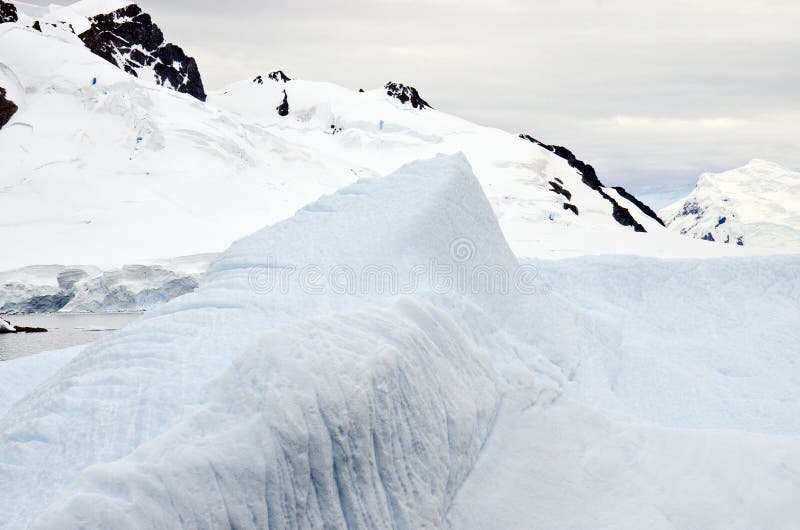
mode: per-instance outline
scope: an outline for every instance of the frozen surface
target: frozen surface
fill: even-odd
[[[488,293],[467,282],[464,289],[441,290],[424,274],[416,288],[398,297],[367,281],[345,295],[335,290],[330,276],[271,288],[268,279],[313,265],[323,272],[344,264],[354,270],[391,264],[401,276],[430,260],[462,268],[466,278],[485,265],[512,275],[518,265],[466,160],[459,155],[415,163],[384,179],[364,180],[302,209],[295,217],[237,242],[214,263],[198,291],[174,300],[108,339],[91,346],[9,409],[0,423],[0,482],[6,494],[0,508],[7,527],[125,527],[223,525],[246,527],[320,526],[483,527],[493,520],[515,526],[528,519],[553,528],[669,527],[671,520],[680,527],[743,528],[755,520],[780,529],[800,515],[791,499],[798,486],[796,329],[798,261],[791,257],[674,261],[624,257],[532,262],[540,290],[533,295]],[[451,243],[466,240],[474,246],[468,260]],[[683,486],[681,471],[688,473],[693,487]],[[756,496],[749,477],[760,477]]]
[[[544,282],[582,308],[603,315],[619,332],[619,343],[610,351],[597,350],[585,358],[573,375],[570,387],[590,402],[621,419],[651,421],[668,426],[743,430],[779,434],[800,434],[800,417],[795,413],[800,397],[800,359],[797,346],[800,318],[800,258],[793,255],[711,260],[663,260],[647,258],[599,257],[535,263]]]
[[[0,518],[7,528],[231,526],[242,527],[470,527],[539,525],[550,528],[790,528],[800,515],[793,499],[800,485],[797,424],[798,260],[791,256],[703,260],[668,260],[618,256],[518,262],[505,241],[490,204],[462,154],[413,163],[384,179],[366,179],[305,207],[293,217],[236,242],[213,263],[198,289],[153,311],[112,337],[90,346],[14,403],[0,420]],[[393,283],[359,275],[348,290],[331,271],[394,271],[399,284],[421,265],[450,265],[455,283],[445,288],[423,269],[412,289],[391,289]],[[480,280],[487,268],[518,281],[507,293],[488,290]],[[519,270],[534,272],[533,290],[517,277]]]
[[[793,528],[800,519],[800,445],[798,345],[800,341],[800,264],[797,257],[772,255],[787,246],[749,245],[714,244],[675,234],[633,211],[649,233],[636,233],[613,220],[610,205],[561,158],[507,132],[485,128],[431,109],[413,109],[375,89],[361,93],[335,85],[301,80],[236,83],[208,97],[208,104],[131,77],[90,53],[58,20],[78,24],[106,1],[90,0],[70,8],[25,6],[19,24],[0,24],[0,81],[21,108],[0,132],[0,239],[0,267],[18,295],[43,296],[70,283],[76,308],[96,309],[120,285],[155,290],[178,269],[194,276],[207,269],[203,259],[154,261],[162,257],[220,251],[195,291],[168,302],[112,336],[88,347],[0,362],[0,528],[349,527],[452,528]],[[756,217],[790,227],[789,180],[781,177],[777,196],[766,177],[757,190],[772,198]],[[26,27],[34,17],[55,22],[40,33]],[[559,181],[580,213],[563,208],[566,196],[551,189]],[[81,267],[29,266],[37,263],[92,263]],[[774,171],[757,162],[747,170],[761,176]],[[290,113],[276,114],[285,90]],[[629,209],[632,205],[610,188],[605,191]],[[132,272],[123,263],[145,264]]]
[[[37,355],[20,358],[13,361],[6,361],[0,362],[0,414],[4,414],[16,401],[30,393],[34,388],[54,374],[83,350],[84,346],[76,346],[68,348],[41,353]]]
[[[789,530],[797,527],[798,511],[796,500],[800,462],[800,436],[765,435],[739,431],[704,429],[674,429],[652,424],[611,421],[595,409],[563,397],[551,405],[539,405],[529,408],[504,410],[476,466],[449,512],[448,525],[455,529],[520,528],[575,529],[594,530],[687,529],[750,530],[756,528]]]
[[[6,492],[0,514],[9,527],[23,525],[52,503],[37,523],[44,527],[90,518],[92,526],[143,527],[159,521],[226,520],[257,526],[266,521],[297,521],[302,526],[321,521],[405,522],[406,527],[440,523],[460,482],[466,477],[490,428],[498,398],[490,354],[465,332],[460,312],[481,315],[480,300],[449,294],[436,303],[450,310],[436,309],[423,287],[410,298],[397,299],[368,288],[351,296],[314,294],[295,286],[287,292],[266,292],[253,285],[253,267],[270,265],[273,255],[279,264],[334,263],[363,268],[402,253],[407,260],[394,263],[400,271],[435,258],[453,264],[449,243],[467,231],[481,252],[464,267],[488,263],[511,269],[516,262],[464,157],[454,156],[412,165],[384,180],[363,181],[304,209],[295,217],[234,244],[212,267],[200,289],[163,306],[112,337],[89,347],[38,390],[16,404],[0,422],[0,483]],[[160,467],[172,461],[159,486],[145,469]],[[224,450],[225,439],[239,449]],[[245,505],[229,505],[239,498]]]

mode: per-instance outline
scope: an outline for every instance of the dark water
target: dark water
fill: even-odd
[[[14,325],[33,327],[43,327],[48,329],[48,333],[32,333],[0,334],[0,361],[24,356],[93,342],[126,326],[140,317],[142,313],[101,313],[79,314],[57,314],[10,315],[3,317]]]

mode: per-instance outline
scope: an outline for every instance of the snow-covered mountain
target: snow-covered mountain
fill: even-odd
[[[0,309],[152,309],[133,324],[92,344],[0,362],[0,529],[276,528],[470,528],[794,530],[800,517],[800,380],[797,376],[800,258],[757,247],[709,244],[663,228],[662,218],[622,188],[605,186],[591,165],[565,147],[477,125],[444,113],[417,89],[395,80],[369,91],[298,79],[295,72],[269,69],[201,98],[189,93],[189,63],[178,57],[148,15],[113,0],[83,0],[69,7],[15,4],[15,19],[0,24],[0,85],[14,108],[0,133],[0,271]],[[217,252],[170,260],[169,256]]]
[[[694,190],[686,197],[662,209],[660,214],[668,224],[669,229],[694,238],[731,244],[766,248],[778,251],[800,252],[800,174],[776,164],[755,158],[743,167],[720,173],[706,173],[700,176]]]
[[[416,89],[395,81],[375,90],[353,90],[329,83],[308,81],[271,70],[209,94],[206,103],[170,88],[191,92],[193,62],[181,62],[148,15],[114,1],[83,0],[73,5],[41,7],[17,3],[19,21],[0,24],[0,84],[18,109],[0,132],[0,156],[6,164],[0,178],[0,240],[15,251],[0,255],[0,270],[43,264],[88,264],[108,268],[177,256],[221,251],[234,239],[291,215],[302,205],[355,180],[387,174],[406,162],[443,153],[464,152],[483,186],[512,248],[521,255],[558,257],[597,253],[630,253],[652,255],[689,255],[726,252],[695,246],[666,231],[634,199],[585,176],[581,168],[557,150],[497,129],[480,126],[438,111]],[[173,84],[171,73],[153,79],[169,61],[168,54],[181,81]]]

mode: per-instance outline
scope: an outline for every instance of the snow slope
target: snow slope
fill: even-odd
[[[67,21],[78,34],[86,28],[93,9],[113,10],[118,2],[80,2],[76,6],[22,7],[20,22],[0,24],[0,83],[20,108],[0,132],[0,158],[9,162],[0,177],[0,239],[14,251],[0,254],[0,271],[34,265],[87,263],[104,269],[176,256],[222,251],[235,238],[292,215],[300,206],[359,178],[385,175],[407,162],[444,153],[465,152],[479,178],[513,250],[524,256],[557,257],[599,253],[628,253],[652,255],[742,254],[742,249],[719,249],[692,243],[665,231],[633,203],[617,199],[654,237],[638,233],[614,220],[611,203],[583,182],[576,169],[550,150],[503,131],[479,126],[430,108],[414,108],[379,89],[360,92],[328,83],[280,78],[242,81],[208,96],[207,104],[126,73],[90,51],[63,21]],[[285,117],[277,113],[285,92],[289,111]],[[42,33],[28,27],[34,19],[43,21]]]
[[[454,529],[518,528],[638,530],[713,529],[718,530],[795,529],[798,515],[796,500],[800,462],[800,436],[772,435],[716,429],[675,429],[654,424],[612,421],[596,409],[565,397],[548,406],[539,405],[500,413],[498,423],[476,466],[451,507],[447,524]]]
[[[696,238],[732,244],[766,248],[782,252],[800,252],[800,173],[793,171],[770,162],[754,159],[743,167],[720,173],[707,173],[700,176],[695,188],[688,196],[664,208],[661,212],[670,230]]]
[[[796,370],[799,277],[795,257],[679,261],[618,257],[517,263],[465,158],[458,155],[410,164],[389,177],[361,181],[302,209],[297,215],[235,243],[214,263],[199,290],[163,305],[113,337],[86,348],[74,360],[11,407],[0,421],[0,518],[6,526],[115,528],[223,526],[246,527],[437,527],[660,528],[790,528],[800,515],[794,496],[800,484],[800,428],[793,414],[800,391]],[[485,270],[517,279],[508,293],[490,290],[480,281]],[[393,279],[418,278],[410,291],[392,289]],[[436,281],[431,263],[444,266],[452,283]],[[354,290],[341,287],[348,270],[354,272]]]
[[[794,528],[798,519],[796,493],[800,484],[800,424],[795,413],[800,394],[796,348],[800,318],[800,262],[795,256],[707,260],[665,260],[623,257],[589,257],[552,262],[539,260],[540,278],[560,294],[601,318],[613,341],[605,348],[600,341],[571,369],[560,399],[530,407],[505,397],[493,431],[473,471],[450,510],[448,523],[454,528],[506,528],[713,529]]]
[[[354,179],[335,160],[319,161],[304,147],[290,144],[262,130],[245,125],[191,97],[134,78],[91,53],[72,33],[54,30],[41,33],[18,24],[0,24],[0,87],[17,86],[19,110],[0,132],[0,158],[7,162],[0,177],[0,238],[11,251],[0,254],[0,270],[40,264],[88,263],[105,269],[154,260],[223,249],[234,239],[270,222],[289,216],[301,205]]]

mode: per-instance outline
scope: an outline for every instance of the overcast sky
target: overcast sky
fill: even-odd
[[[477,122],[516,132],[528,132],[543,141],[565,145],[592,164],[606,183],[627,185],[639,189],[690,185],[701,171],[735,168],[753,158],[764,158],[800,170],[800,1],[796,0],[658,0],[475,1],[471,0],[304,0],[278,1],[140,0],[140,5],[153,16],[167,37],[196,58],[208,91],[272,68],[283,68],[290,76],[331,81],[353,88],[374,88],[391,79],[416,86],[433,107]]]

